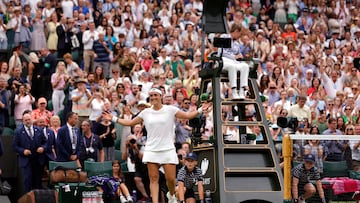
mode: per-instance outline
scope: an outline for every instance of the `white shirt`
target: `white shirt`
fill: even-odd
[[[64,0],[61,2],[62,10],[63,8],[63,13],[65,17],[72,18],[73,16],[73,11],[74,5],[73,1],[69,0]]]
[[[148,151],[161,151],[175,149],[174,143],[175,139],[175,115],[179,110],[176,106],[163,105],[160,110],[154,110],[153,108],[149,108],[142,110],[138,116],[144,121],[145,126],[147,130],[147,140],[145,148],[145,152]]]
[[[94,30],[92,33],[90,30],[86,30],[83,34],[82,39],[84,46],[84,50],[92,50],[93,48],[93,42],[97,40],[98,40],[98,32]],[[91,38],[91,36],[94,36],[94,38]]]

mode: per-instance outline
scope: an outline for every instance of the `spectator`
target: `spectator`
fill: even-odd
[[[133,200],[128,189],[128,188],[125,183],[125,176],[122,172],[121,170],[121,166],[118,160],[114,160],[113,162],[112,160],[112,175],[119,183],[120,184],[118,189],[116,193],[120,197],[120,201],[121,203],[126,202],[133,202]]]
[[[306,119],[310,121],[311,115],[310,108],[305,104],[307,99],[305,95],[299,95],[297,98],[297,104],[293,106],[289,109],[289,117],[295,117],[299,119]]]
[[[32,111],[32,104],[35,103],[35,99],[30,93],[26,86],[27,85],[22,85],[19,87],[19,91],[18,94],[15,95],[14,102],[15,102],[14,115],[16,126],[18,126],[23,123],[22,119],[24,110],[28,110]]]
[[[97,67],[99,66],[103,68],[103,72],[106,78],[108,78],[110,73],[109,72],[110,64],[110,60],[109,56],[110,52],[111,51],[109,47],[110,45],[108,41],[105,41],[105,37],[104,39],[105,33],[103,32],[99,32],[98,37],[98,39],[93,42],[93,46],[92,48],[94,51],[94,66]]]
[[[28,66],[28,72],[29,70],[28,77],[29,81],[31,82],[31,86],[37,88],[31,88],[30,93],[37,99],[42,95],[41,88],[39,88],[42,84],[41,71],[42,73],[42,65],[39,60],[39,58],[37,54],[33,52],[32,51],[29,55],[29,59],[30,59]]]
[[[38,99],[37,104],[37,108],[35,109],[31,112],[32,120],[34,124],[34,125],[38,125],[37,122],[38,119],[42,117],[45,117],[45,121],[47,126],[48,126],[50,122],[50,118],[51,118],[53,114],[49,110],[45,109],[47,108],[47,100],[43,97],[42,97]]]
[[[51,12],[51,18],[50,22],[47,23],[48,36],[47,45],[47,49],[48,49],[52,51],[58,50],[57,49],[58,38],[57,34],[56,29],[59,24],[58,22],[58,18],[55,12]],[[46,6],[51,6],[49,1],[49,3],[46,3]],[[42,47],[42,49],[44,48],[46,47]]]
[[[37,10],[34,18],[32,21],[32,25],[33,29],[31,39],[31,50],[35,50],[38,51],[45,47],[46,47],[46,41],[45,32],[44,21],[42,17],[42,13],[40,9],[38,10]]]
[[[93,50],[93,47],[94,41],[98,40],[98,37],[99,39],[98,33],[95,29],[95,24],[93,21],[88,23],[89,30],[87,30],[83,33],[82,40],[82,41],[84,45],[84,50],[83,54],[84,62],[84,70],[86,73],[93,72],[94,62],[95,54]]]
[[[65,97],[65,95],[64,91],[65,85],[69,77],[66,70],[65,63],[61,61],[57,64],[56,72],[52,74],[51,79],[52,86],[53,90],[52,99],[53,110],[53,114],[57,115],[58,113],[64,109],[64,105],[63,104]]]
[[[61,125],[60,117],[57,115],[55,115],[51,117],[50,120],[50,126],[49,124],[50,129],[54,132],[55,139],[57,139],[58,130],[60,129]]]
[[[89,100],[92,96],[89,90],[87,89],[86,88],[86,80],[79,78],[81,79],[76,80],[75,83],[76,89],[75,89],[71,92],[72,106],[72,111],[76,113],[80,122],[87,119],[90,114],[90,108],[88,108],[86,104],[87,104]],[[79,123],[75,124],[78,126],[81,124]]]
[[[122,160],[127,160],[129,166],[129,162],[135,165],[135,175],[134,180],[137,188],[143,197],[140,199],[145,201],[150,199],[145,189],[144,182],[148,177],[148,173],[146,169],[146,166],[141,160],[143,156],[143,149],[140,148],[143,147],[143,146],[140,141],[140,145],[138,145],[138,138],[142,139],[141,138],[142,134],[141,131],[142,127],[140,123],[134,126],[134,135],[130,135],[126,138],[125,147],[123,151],[122,152]]]
[[[57,46],[58,58],[63,58],[63,56],[67,53],[71,53],[71,37],[73,34],[72,30],[74,25],[74,23],[73,19],[67,19],[67,17],[62,15],[59,26],[58,24],[56,28],[56,33],[58,37]]]
[[[47,100],[50,100],[52,95],[52,88],[47,88],[52,86],[51,83],[51,78],[52,74],[56,72],[56,59],[55,57],[48,49],[44,48],[40,51],[42,58],[44,67],[43,67],[41,72],[40,73],[42,82],[41,85],[41,91],[40,95],[44,96]]]
[[[8,125],[9,109],[10,108],[9,103],[7,97],[6,84],[5,86],[6,82],[1,76],[0,79],[0,129],[2,129],[6,126]]]

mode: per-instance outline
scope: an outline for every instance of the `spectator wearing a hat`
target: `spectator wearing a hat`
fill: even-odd
[[[317,191],[321,199],[321,203],[326,203],[324,192],[322,186],[320,173],[315,166],[315,156],[312,154],[308,154],[303,157],[303,164],[299,164],[293,168],[291,172],[292,176],[292,195],[294,203],[305,203],[305,200],[313,196]],[[315,180],[315,187],[309,180]]]
[[[300,95],[298,96],[297,97],[297,101],[296,105],[294,105],[289,109],[289,113],[288,116],[291,117],[295,117],[299,119],[307,119],[309,122],[311,117],[311,112],[309,107],[306,105],[307,97],[306,95]]]
[[[302,10],[301,15],[297,20],[296,23],[296,27],[298,27],[298,28],[303,25],[304,25],[304,21],[306,24],[306,26],[311,27],[313,23],[313,21],[310,15],[309,14],[309,9],[306,7],[305,6]]]
[[[300,81],[300,85],[304,85],[309,88],[312,86],[312,81],[314,77],[314,74],[312,69],[311,68],[305,69],[308,67],[303,67],[304,74],[303,75],[302,79]]]
[[[87,81],[84,79],[80,78],[75,81],[75,87],[77,88],[72,91],[71,90],[72,110],[73,112],[77,113],[79,122],[77,124],[79,127],[82,122],[82,121],[87,120],[90,114],[90,108],[86,105],[92,96],[91,97],[91,93],[86,87]]]
[[[31,115],[34,125],[38,125],[37,123],[39,118],[45,118],[45,122],[47,126],[50,124],[50,119],[53,115],[53,113],[51,111],[47,110],[47,106],[48,102],[47,102],[46,98],[42,97],[40,97],[37,102],[37,108],[32,111],[31,114]]]
[[[190,202],[190,198],[193,203],[196,199],[195,198],[194,186],[195,188],[197,185],[197,190],[199,194],[199,198],[202,203],[204,199],[204,197],[203,178],[201,170],[197,165],[198,163],[198,158],[196,154],[192,152],[191,152],[186,155],[185,160],[185,166],[182,167],[179,171],[177,176],[178,184],[177,188],[176,189],[178,195],[178,199],[181,203]]]

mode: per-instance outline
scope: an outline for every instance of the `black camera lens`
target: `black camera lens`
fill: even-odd
[[[135,144],[136,143],[136,139],[132,139],[129,141],[131,144]]]
[[[180,160],[184,158],[183,157],[180,153],[178,156],[178,160],[179,158]]]

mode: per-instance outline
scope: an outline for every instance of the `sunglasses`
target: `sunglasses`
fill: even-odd
[[[112,71],[113,74],[118,73],[120,72],[118,71]]]
[[[184,102],[184,104],[188,104],[187,105],[191,103],[189,102]]]
[[[330,106],[334,106],[334,104],[327,104]]]
[[[40,103],[40,105],[45,105],[47,103]]]
[[[353,128],[349,128],[348,130],[355,130]]]

